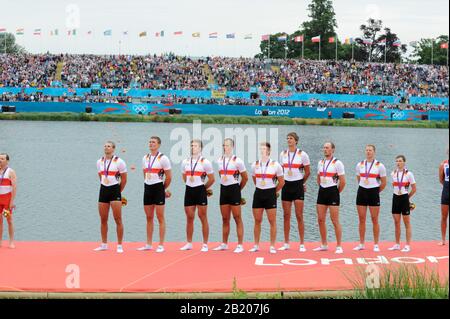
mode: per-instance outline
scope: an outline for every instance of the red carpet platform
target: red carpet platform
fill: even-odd
[[[29,292],[201,292],[231,292],[235,282],[237,289],[250,292],[350,290],[354,289],[352,282],[361,278],[368,265],[376,260],[381,270],[385,267],[395,267],[401,264],[410,264],[438,271],[443,280],[448,278],[449,267],[448,258],[448,246],[438,246],[436,242],[413,242],[411,253],[391,252],[387,250],[393,243],[380,243],[381,252],[375,254],[370,243],[365,251],[353,252],[354,243],[344,243],[344,255],[335,255],[333,243],[328,252],[312,252],[313,248],[317,247],[318,243],[307,243],[307,253],[297,252],[298,244],[293,242],[291,250],[278,252],[272,255],[268,251],[268,244],[262,244],[260,252],[254,253],[246,252],[239,254],[232,253],[236,244],[230,244],[230,250],[218,252],[211,250],[205,253],[200,252],[200,243],[194,243],[194,249],[190,251],[178,251],[184,243],[169,243],[165,244],[166,252],[160,254],[153,251],[140,252],[136,250],[142,243],[124,243],[124,254],[115,253],[115,244],[110,243],[110,251],[94,252],[93,248],[97,247],[99,243],[81,242],[16,242],[16,249],[8,249],[6,240],[0,250],[0,291]],[[244,245],[247,251],[253,245],[249,243]],[[210,249],[217,245],[210,243]]]

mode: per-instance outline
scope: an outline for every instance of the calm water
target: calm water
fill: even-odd
[[[149,136],[158,135],[163,139],[162,152],[169,155],[171,146],[177,142],[169,142],[171,131],[176,128],[193,129],[191,124],[41,122],[0,121],[0,151],[7,151],[11,157],[10,165],[16,170],[19,181],[15,222],[17,239],[31,241],[99,241],[99,219],[97,211],[98,185],[96,161],[102,154],[104,141],[111,139],[118,142],[117,154],[125,160],[129,168],[129,180],[124,194],[129,202],[123,213],[125,229],[125,241],[145,241],[145,218],[142,205],[143,185],[141,169],[141,158],[148,152],[147,143]],[[321,146],[325,140],[332,139],[337,146],[336,157],[343,161],[346,169],[348,184],[341,197],[341,219],[344,241],[358,241],[357,213],[354,205],[357,187],[355,176],[355,164],[364,158],[364,145],[370,143],[377,144],[377,159],[384,163],[390,173],[394,167],[394,157],[398,154],[406,155],[408,167],[416,177],[418,192],[414,198],[417,208],[412,214],[413,238],[417,240],[429,240],[440,239],[440,198],[441,188],[437,177],[439,163],[445,158],[448,141],[448,130],[421,129],[325,127],[303,126],[281,126],[278,133],[279,151],[285,148],[285,134],[294,130],[301,136],[301,148],[310,155],[313,173],[321,156]],[[181,180],[180,164],[173,164],[174,179],[171,190],[174,195],[166,204],[167,241],[185,241],[185,217],[183,207],[184,186]],[[306,241],[317,241],[319,237],[316,221],[315,203],[317,194],[317,186],[313,177],[309,181],[305,201]],[[381,240],[392,240],[394,228],[390,212],[391,202],[391,185],[382,193],[381,226]],[[209,201],[210,241],[221,241],[221,220],[218,202],[219,196],[219,184],[213,186],[215,194]],[[251,182],[242,193],[248,202],[243,211],[246,241],[253,241],[253,219],[251,211],[251,201],[254,187]],[[277,241],[283,241],[281,202],[279,201]],[[261,240],[267,241],[269,233],[268,222],[264,220]],[[194,241],[201,241],[200,223],[196,218]],[[291,235],[293,241],[298,240],[294,214]],[[112,215],[110,221],[110,240],[116,239]],[[328,229],[330,240],[334,240],[334,234],[330,223]],[[233,222],[230,241],[236,240]],[[228,125],[214,125],[223,132]],[[371,228],[369,223],[368,236],[372,238]],[[157,242],[157,227],[153,238]],[[130,170],[131,165],[137,166],[136,170]],[[212,126],[204,125],[203,130]],[[257,126],[247,126],[256,130]]]

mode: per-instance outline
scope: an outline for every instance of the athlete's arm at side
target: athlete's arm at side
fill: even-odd
[[[121,179],[120,184],[120,192],[122,193],[126,185],[127,181],[127,173],[121,173],[120,176],[121,176],[120,181]]]
[[[384,177],[380,177],[381,182],[380,187],[380,192],[382,192],[385,188],[387,184],[387,178],[385,175]]]
[[[415,194],[417,191],[417,189],[416,184],[411,184],[411,192],[408,194],[410,199],[411,198],[415,195]]]
[[[242,191],[245,187],[247,183],[249,178],[248,177],[248,173],[246,172],[242,172],[241,175],[241,179],[240,188]]]
[[[339,178],[339,183],[338,188],[340,194],[344,189],[346,185],[346,179],[345,175],[341,175],[337,178]]]
[[[306,184],[306,182],[310,176],[311,172],[310,167],[310,165],[306,165],[305,167],[304,165],[304,184]]]
[[[167,170],[166,169],[165,174],[164,189],[168,189],[171,183],[172,179],[172,174],[171,170]]]
[[[285,181],[283,176],[279,176],[277,177],[278,183],[276,189],[276,193],[279,193],[284,186],[285,185]]]
[[[14,170],[11,170],[10,173],[10,177],[12,189],[10,204],[10,209],[15,207],[14,202],[16,196],[17,188],[17,179],[16,174]]]
[[[215,180],[215,177],[213,172],[212,174],[208,174],[207,177],[208,177],[208,181],[205,185],[206,189],[208,189],[214,184]]]
[[[444,184],[444,178],[445,180],[444,171],[444,166],[442,162],[441,165],[439,167],[439,180],[442,185]]]

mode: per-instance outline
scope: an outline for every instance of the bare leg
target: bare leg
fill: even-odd
[[[105,244],[107,243],[108,223],[108,219],[110,204],[108,203],[98,203],[99,215],[100,215],[101,223],[101,233],[102,243]]]
[[[1,215],[0,216],[0,248],[2,247],[3,233],[3,215]],[[0,206],[0,214],[2,214],[1,213],[3,209]]]
[[[378,206],[369,206],[373,228],[374,243],[376,246],[379,242],[380,230],[379,221],[379,217],[380,207]]]
[[[339,206],[330,206],[330,213],[331,219],[335,229],[336,239],[337,242],[337,246],[341,246],[342,236],[342,227],[339,221]]]
[[[9,238],[9,248],[15,248],[14,239],[14,230],[13,217],[11,214],[7,219],[8,224]]]
[[[319,204],[318,203],[317,208],[318,222],[321,239],[321,242],[323,246],[327,246],[327,236],[326,221],[326,217],[328,206]]]
[[[446,244],[446,240],[447,226],[448,221],[449,205],[441,205],[441,232],[442,240],[441,244],[444,245]]]
[[[144,209],[146,216],[146,225],[147,241],[147,245],[151,246],[152,245],[153,229],[154,226],[153,225],[154,217],[155,205],[146,205],[145,204]]]
[[[357,209],[359,220],[359,228],[360,244],[364,244],[365,242],[366,223],[367,207],[368,206],[363,206],[357,205]]]
[[[304,236],[305,232],[303,215],[304,205],[304,201],[302,200],[296,200],[294,203],[298,228],[300,240],[300,244],[303,245],[304,243]]]
[[[395,225],[395,238],[396,244],[400,245],[401,229],[401,214],[393,214],[394,221]]]
[[[283,214],[284,226],[284,243],[289,244],[290,230],[290,223],[292,207],[292,202],[288,201],[282,201]]]
[[[194,228],[195,208],[197,207],[193,206],[188,206],[186,207],[185,208],[185,212],[187,220],[186,229],[187,241],[188,243],[192,243],[192,240]]]
[[[118,201],[114,201],[112,202],[111,203],[111,207],[113,212],[113,216],[116,224],[116,228],[117,234],[118,245],[122,245],[123,238],[124,228],[122,220],[122,203]]]
[[[261,233],[261,229],[262,219],[264,209],[253,209],[254,223],[255,221],[254,228],[254,241],[255,245],[259,245],[260,237]]]
[[[276,209],[268,209],[266,210],[268,219],[270,226],[270,242],[271,246],[275,246],[277,229],[276,224]]]
[[[241,216],[241,207],[240,205],[238,206],[232,206],[231,208],[233,215],[233,217],[236,223],[237,236],[238,240],[238,244],[241,245],[243,244],[244,228]]]
[[[222,218],[222,242],[226,244],[228,243],[228,241],[230,230],[231,205],[221,205],[220,207]]]
[[[403,221],[405,225],[406,231],[406,241],[407,245],[410,245],[412,236],[412,230],[410,220],[410,216],[408,215],[403,215]]]
[[[207,206],[198,206],[198,215],[200,219],[202,226],[203,243],[206,244],[208,243],[209,235],[209,226],[207,216]]]
[[[163,205],[160,205],[156,206],[156,213],[159,225],[159,231],[160,245],[163,245],[165,240],[165,234],[166,228],[164,212],[165,212],[165,206]]]

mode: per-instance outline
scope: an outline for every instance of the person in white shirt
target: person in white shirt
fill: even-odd
[[[161,140],[158,136],[152,136],[149,141],[149,145],[150,153],[144,156],[142,164],[144,179],[144,209],[147,220],[146,233],[147,231],[147,241],[146,245],[138,249],[141,251],[152,250],[153,225],[155,209],[159,225],[159,235],[160,241],[156,251],[158,253],[164,252],[164,242],[166,227],[164,214],[165,210],[165,199],[170,197],[171,193],[168,189],[172,181],[171,164],[169,158],[160,152]]]
[[[264,211],[266,211],[268,220],[270,224],[270,253],[276,253],[275,245],[276,239],[276,221],[277,199],[281,190],[285,184],[281,165],[276,161],[270,159],[271,144],[267,142],[263,142],[260,146],[260,159],[252,164],[252,177],[256,188],[253,199],[253,205],[252,205],[255,224],[254,225],[254,246],[249,252],[255,252],[259,251],[259,246],[262,220]]]
[[[306,248],[304,244],[304,235],[305,231],[304,226],[303,212],[304,206],[304,194],[306,187],[306,182],[310,175],[310,160],[308,154],[304,151],[298,149],[299,136],[295,132],[291,132],[287,136],[288,149],[280,153],[280,163],[283,167],[285,183],[281,195],[284,214],[284,245],[278,249],[281,250],[286,250],[290,248],[289,240],[290,232],[290,224],[292,205],[294,204],[300,240],[299,252],[305,252]]]
[[[439,168],[439,180],[443,187],[441,195],[441,233],[442,241],[438,244],[442,246],[446,244],[446,237],[448,220],[449,206],[449,162],[446,158],[441,164]],[[449,153],[447,148],[447,158]]]
[[[413,197],[417,190],[416,183],[413,173],[406,168],[406,159],[404,155],[398,155],[396,158],[396,164],[397,168],[390,174],[393,182],[393,189],[392,212],[395,225],[395,236],[396,244],[388,250],[400,250],[401,226],[401,220],[403,216],[406,232],[406,244],[401,251],[404,252],[409,252],[411,248],[412,228],[411,230],[410,216],[411,206],[410,199]]]
[[[104,156],[97,161],[97,168],[99,180],[101,185],[100,190],[98,208],[101,220],[101,230],[102,244],[94,251],[102,251],[108,249],[107,242],[108,222],[109,210],[111,207],[116,225],[118,243],[117,248],[117,253],[123,253],[123,249],[122,244],[124,229],[122,221],[122,198],[121,194],[126,186],[127,180],[127,170],[125,162],[114,154],[116,146],[114,142],[109,141],[104,144]]]
[[[335,231],[337,244],[335,254],[342,254],[343,250],[341,245],[342,235],[342,227],[339,220],[339,216],[340,194],[343,190],[346,184],[345,172],[343,163],[334,157],[335,145],[331,142],[326,142],[323,146],[324,159],[318,162],[317,182],[319,186],[319,189],[317,201],[317,209],[318,221],[321,239],[321,246],[313,250],[316,251],[324,251],[328,250],[327,238],[326,219],[328,208]]]
[[[224,140],[223,147],[224,153],[217,161],[221,185],[220,202],[220,206],[223,224],[222,229],[223,239],[221,244],[213,250],[220,251],[228,249],[228,239],[230,231],[230,219],[232,213],[236,224],[238,244],[234,252],[239,253],[244,252],[243,243],[244,229],[241,214],[241,202],[242,198],[241,193],[248,181],[248,175],[243,161],[235,155],[233,154],[234,142],[232,139],[228,138]],[[241,181],[238,180],[241,176]]]
[[[15,248],[14,239],[14,234],[13,211],[16,208],[14,203],[17,191],[17,178],[16,174],[14,170],[8,166],[10,158],[8,154],[4,153],[0,153],[0,247],[2,246],[3,230],[3,217],[7,220],[8,225],[9,241],[9,248]]]
[[[208,252],[209,226],[207,217],[208,193],[211,194],[210,187],[214,184],[215,180],[213,168],[211,162],[201,155],[203,144],[201,140],[193,140],[191,143],[191,157],[182,162],[182,178],[186,185],[184,204],[187,221],[186,229],[187,237],[187,242],[180,250],[192,250],[192,240],[194,228],[194,221],[196,210],[198,210],[198,215],[200,219],[202,226],[203,244],[201,250],[203,252]]]
[[[379,242],[380,228],[378,220],[379,220],[380,204],[380,193],[386,188],[386,169],[384,165],[375,159],[376,147],[370,144],[365,147],[366,159],[360,162],[356,166],[356,176],[359,187],[358,189],[356,201],[357,209],[359,220],[359,226],[360,244],[353,249],[357,251],[365,249],[365,241],[366,223],[367,209],[369,209],[373,225],[374,243],[374,251],[379,253]]]

